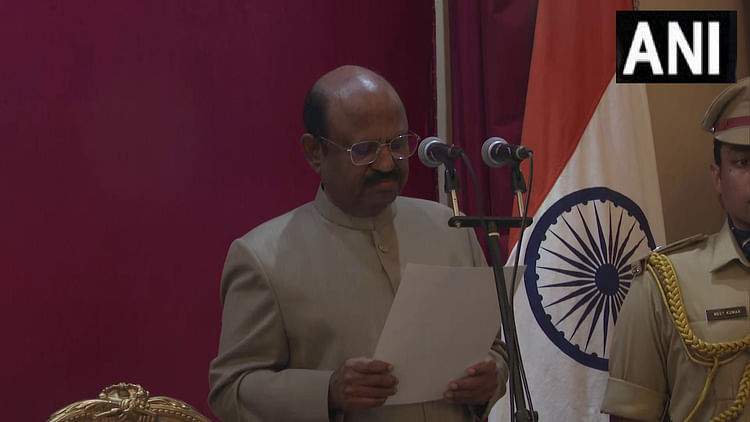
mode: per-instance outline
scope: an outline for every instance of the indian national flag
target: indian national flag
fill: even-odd
[[[606,383],[609,351],[614,325],[632,279],[629,262],[664,241],[663,219],[647,96],[643,85],[619,85],[615,83],[615,11],[633,9],[631,0],[540,0],[522,138],[522,143],[534,151],[534,180],[529,212],[535,223],[525,231],[521,248],[521,262],[527,266],[523,282],[515,294],[514,305],[520,345],[535,409],[543,421],[588,421],[609,420],[599,410]],[[508,421],[507,401],[494,409],[491,421]],[[511,240],[514,250],[518,250],[518,233]],[[524,174],[528,175],[529,167],[525,162]]]

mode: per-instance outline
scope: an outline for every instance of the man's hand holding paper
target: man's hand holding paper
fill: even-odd
[[[500,325],[499,307],[491,267],[445,267],[408,264],[375,352],[375,358],[394,363],[394,375],[400,380],[397,394],[387,399],[386,405],[413,403],[440,400],[461,404],[480,405],[487,403],[498,391],[500,376],[495,358],[487,353],[497,341]]]
[[[496,362],[494,358],[488,357],[487,359],[471,366],[466,370],[467,375],[458,379],[451,381],[443,396],[447,402],[472,405],[481,405],[487,403],[494,394],[498,386],[498,371]]]

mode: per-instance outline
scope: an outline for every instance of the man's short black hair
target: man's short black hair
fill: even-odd
[[[322,89],[318,88],[316,83],[310,90],[305,98],[303,112],[303,120],[306,132],[311,134],[315,137],[326,136],[326,125],[328,98]]]
[[[721,165],[721,148],[722,142],[715,138],[713,139],[714,143],[713,153],[714,155],[714,161],[716,165],[720,167]]]

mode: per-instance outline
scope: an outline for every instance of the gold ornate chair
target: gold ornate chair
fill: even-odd
[[[180,422],[212,422],[189,405],[181,401],[167,397],[149,397],[149,392],[139,385],[133,384],[120,383],[106,388],[100,393],[98,399],[79,401],[61,409],[51,415],[47,422]]]

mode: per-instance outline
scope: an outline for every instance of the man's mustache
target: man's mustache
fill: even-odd
[[[396,182],[400,182],[400,171],[396,170],[391,171],[386,173],[375,170],[365,176],[364,183],[365,186],[370,186],[375,185],[379,183],[384,180],[392,180]]]

